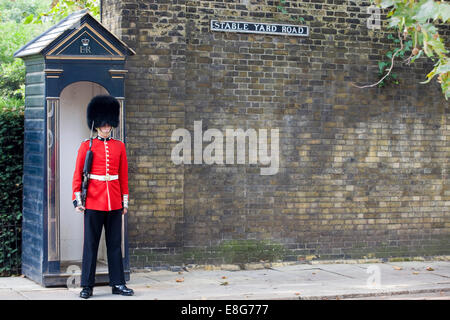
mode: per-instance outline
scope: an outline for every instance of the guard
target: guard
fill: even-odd
[[[117,127],[119,123],[120,105],[117,99],[109,95],[100,95],[94,97],[87,106],[87,120],[89,128],[97,130],[98,135],[81,143],[78,153],[72,186],[73,194],[72,199],[77,212],[84,212],[84,236],[81,283],[82,290],[79,297],[87,299],[92,296],[95,278],[97,255],[102,229],[104,226],[105,232],[109,276],[112,293],[128,296],[134,295],[133,290],[126,287],[125,282],[121,245],[122,229],[122,215],[127,213],[128,205],[128,167],[125,144],[118,140],[111,138],[112,127]],[[85,162],[89,162],[90,168],[86,174]]]

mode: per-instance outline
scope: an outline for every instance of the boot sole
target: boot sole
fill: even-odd
[[[112,294],[127,296],[132,296],[135,294],[133,293],[128,293],[116,292],[112,292]]]

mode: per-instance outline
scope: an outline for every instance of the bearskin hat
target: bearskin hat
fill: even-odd
[[[113,127],[117,127],[119,125],[120,105],[117,99],[110,95],[97,95],[90,101],[87,107],[87,123],[90,130],[93,122],[94,123],[93,127],[96,128],[101,127],[107,124]]]

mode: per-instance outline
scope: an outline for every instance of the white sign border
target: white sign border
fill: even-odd
[[[240,21],[222,20],[224,21],[216,20],[210,20],[210,29],[211,31],[222,32],[230,32],[243,33],[264,34],[268,34],[282,36],[293,36],[308,37],[310,33],[309,26],[303,25],[298,25],[286,24],[276,23],[254,22],[244,21]],[[222,22],[230,23],[234,23],[261,24],[273,26],[273,25],[278,26],[294,27],[299,28],[299,27],[306,28],[307,31],[306,34],[296,34],[273,32],[260,31],[238,30],[226,30],[214,28],[213,25],[214,22],[224,23]]]

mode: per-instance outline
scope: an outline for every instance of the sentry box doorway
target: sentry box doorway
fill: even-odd
[[[83,215],[75,212],[71,200],[71,184],[78,147],[83,140],[90,137],[86,122],[86,107],[91,98],[99,94],[109,94],[117,98],[121,105],[120,124],[112,136],[125,142],[125,116],[124,79],[126,74],[125,65],[126,57],[136,53],[92,17],[87,10],[81,10],[70,15],[25,45],[15,53],[15,57],[24,59],[26,67],[24,167],[23,184],[22,273],[27,277],[45,286],[58,286],[65,285],[80,275],[83,239]],[[100,244],[96,277],[96,283],[107,283],[108,279],[105,245],[104,241]],[[126,215],[124,223],[123,255],[126,278],[129,279],[129,265],[126,221]]]

